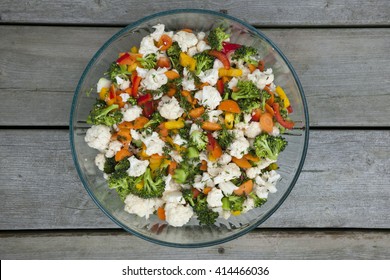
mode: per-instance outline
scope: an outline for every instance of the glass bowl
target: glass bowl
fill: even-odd
[[[274,43],[263,34],[248,24],[231,16],[211,11],[189,9],[167,11],[146,17],[129,25],[118,32],[103,45],[92,58],[82,75],[76,89],[72,103],[70,121],[70,139],[72,153],[76,168],[83,184],[89,194],[100,209],[118,225],[127,231],[143,239],[160,244],[177,247],[198,247],[214,245],[234,239],[257,227],[269,218],[279,207],[291,191],[301,171],[307,150],[309,130],[308,110],[302,87],[296,73],[287,59]],[[167,30],[176,31],[185,28],[190,28],[195,32],[208,31],[214,27],[221,25],[228,29],[231,34],[231,42],[248,45],[256,47],[264,58],[266,68],[272,67],[275,75],[275,84],[282,86],[288,95],[294,111],[291,117],[296,122],[296,127],[284,136],[288,141],[288,146],[280,156],[278,162],[280,168],[278,172],[282,177],[277,186],[278,192],[269,195],[268,201],[261,207],[238,216],[232,216],[227,220],[221,218],[212,226],[198,226],[195,217],[186,225],[179,228],[170,226],[153,215],[147,220],[124,211],[124,205],[115,191],[109,189],[101,171],[95,166],[94,161],[97,151],[89,147],[84,140],[86,131],[89,127],[85,121],[96,98],[95,94],[86,94],[91,88],[95,88],[99,79],[119,53],[129,49],[133,45],[138,45],[143,37],[155,30],[151,27],[159,23],[165,24]]]

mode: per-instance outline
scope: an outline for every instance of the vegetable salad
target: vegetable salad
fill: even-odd
[[[279,179],[277,160],[280,153],[285,149],[287,142],[281,134],[295,126],[288,116],[292,111],[289,99],[281,87],[274,84],[274,75],[271,68],[266,69],[261,56],[255,48],[230,42],[230,34],[220,26],[206,33],[185,29],[175,32],[166,30],[163,24],[154,25],[155,31],[142,39],[139,46],[134,46],[128,51],[120,54],[97,84],[97,100],[86,121],[93,126],[87,130],[85,140],[90,147],[99,150],[94,162],[108,180],[108,187],[115,190],[123,201],[125,211],[146,218],[153,214],[173,227],[183,226],[195,217],[201,225],[213,225],[218,218],[228,219],[232,215],[239,215],[264,204],[267,200],[268,194],[276,192],[276,184]]]

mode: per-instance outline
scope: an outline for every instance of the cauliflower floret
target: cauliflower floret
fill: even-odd
[[[262,179],[266,179],[269,183],[276,184],[277,180],[278,182],[281,177],[280,174],[279,174],[274,170],[270,170],[272,171],[266,172],[264,173],[262,177],[264,178]]]
[[[174,161],[178,163],[180,163],[184,160],[183,159],[179,152],[175,150],[173,150],[169,152],[169,154]]]
[[[237,78],[233,77],[228,83],[228,88],[231,89],[232,89],[237,86],[238,80]]]
[[[221,68],[224,68],[224,66],[222,62],[218,59],[216,59],[214,60],[213,69],[217,69],[217,70]]]
[[[253,199],[252,198],[248,198],[244,201],[243,206],[242,214],[243,213],[245,213],[255,208],[255,204]]]
[[[125,90],[125,89],[129,88],[130,84],[130,81],[128,80],[122,79],[121,77],[117,76],[115,77],[117,84],[121,90]]]
[[[233,142],[228,147],[230,155],[235,157],[239,159],[241,158],[247,153],[250,146],[250,144],[246,138],[241,134],[243,134],[242,131],[238,130],[234,130],[235,136],[236,136]]]
[[[162,117],[163,117],[169,120],[174,120],[178,118],[184,113],[184,109],[182,108],[181,107],[179,103],[175,97],[169,98],[168,96],[164,96],[159,103],[158,108],[158,110]]]
[[[127,102],[127,101],[130,97],[131,96],[127,93],[121,93],[119,96],[121,97],[123,102]]]
[[[163,147],[165,146],[165,142],[161,140],[157,132],[153,132],[151,135],[144,137],[142,137],[142,142],[145,144],[146,148],[145,153],[150,156],[154,154],[157,154],[162,155],[163,153]]]
[[[219,77],[217,69],[210,69],[203,72],[203,70],[198,76],[200,79],[202,83],[207,83],[211,86],[215,86],[215,85],[217,82]]]
[[[188,49],[194,46],[198,43],[198,40],[195,34],[183,31],[180,31],[173,35],[172,40],[177,42],[183,52],[187,52]]]
[[[167,68],[158,68],[157,70],[153,69],[149,70],[146,75],[144,79],[142,79],[141,84],[141,86],[149,90],[156,90],[160,88],[160,87],[168,82],[168,77],[164,74],[167,70]]]
[[[111,142],[110,141],[107,152],[105,154],[106,157],[109,158],[114,157],[117,152],[122,149],[123,144],[119,141],[116,140]]]
[[[279,136],[280,135],[280,131],[278,127],[276,126],[274,126],[272,131],[270,135],[275,136]]]
[[[197,124],[193,123],[191,126],[190,130],[190,134],[195,131],[201,131],[200,125],[199,127]]]
[[[257,69],[251,73],[247,75],[248,80],[252,81],[256,86],[258,88],[262,90],[263,90],[266,85],[272,83],[274,79],[274,75],[272,73],[272,69],[267,69],[267,71],[263,72],[262,72],[258,69]]]
[[[136,106],[131,106],[126,109],[122,109],[123,117],[123,121],[133,121],[139,117],[142,113],[142,108],[138,107],[140,106],[134,105]]]
[[[265,168],[269,166],[271,164],[277,161],[275,160],[265,159],[261,159],[263,160],[259,161],[255,167],[252,167],[246,170],[246,176],[247,174],[248,178],[253,179],[258,175],[262,173],[260,172]]]
[[[182,195],[182,192],[181,192],[177,190],[175,191],[165,191],[163,194],[162,199],[167,203],[173,203],[182,204],[186,204],[186,202]]]
[[[153,53],[155,53],[160,49],[154,45],[154,39],[150,36],[145,36],[142,40],[140,44],[139,53],[145,56],[145,55]]]
[[[193,78],[187,74],[190,72],[186,69],[188,68],[184,68],[183,70],[183,74],[182,85],[184,90],[192,91],[196,89],[195,83]]]
[[[148,219],[150,215],[154,213],[159,207],[163,205],[163,200],[157,198],[147,199],[143,199],[137,196],[130,194],[126,197],[126,198],[124,202],[125,206],[124,210],[129,213],[131,214],[135,214],[141,217],[146,217],[144,218]]]
[[[222,206],[222,202],[223,194],[221,190],[217,188],[212,188],[212,190],[208,193],[207,198],[207,202],[210,207],[218,207]]]
[[[194,47],[189,48],[187,52],[188,55],[192,57],[196,54],[198,53],[197,47],[196,46],[192,46]]]
[[[99,154],[95,157],[95,164],[98,168],[99,170],[104,171],[104,167],[106,159],[104,155],[104,154],[101,153]]]
[[[250,72],[249,68],[244,65],[242,61],[238,61],[240,62],[237,62],[237,68],[242,70],[242,76],[241,74],[240,78],[244,79],[248,78],[247,77],[250,73]]]
[[[218,122],[219,116],[224,112],[221,110],[210,110],[212,111],[208,111],[207,114],[210,122]]]
[[[173,143],[178,144],[176,145],[182,146],[186,144],[187,144],[187,140],[184,139],[178,134],[177,133],[173,139]]]
[[[132,129],[130,129],[130,133],[131,135],[133,140],[141,140],[142,135],[137,131]]]
[[[165,178],[165,192],[177,191],[181,189],[180,185],[173,180],[171,174],[168,174]]]
[[[198,40],[203,40],[206,36],[205,32],[202,32],[202,31],[198,33],[197,36]]]
[[[202,176],[198,175],[197,175],[195,179],[195,184],[194,182],[193,187],[201,191],[203,190],[205,186],[212,187],[216,186],[215,185],[209,174],[206,172],[204,172]]]
[[[137,67],[136,69],[137,73],[137,77],[138,76],[144,79],[148,73],[148,69]]]
[[[234,163],[229,163],[229,164],[223,167],[222,168],[221,172],[214,178],[214,182],[215,184],[219,184],[223,182],[230,181],[233,179],[238,178],[241,174],[240,168]]]
[[[93,125],[92,127],[87,130],[86,135],[84,139],[87,144],[92,148],[99,150],[100,152],[104,152],[107,148],[109,144],[111,136],[110,128],[104,125]]]
[[[111,81],[105,78],[100,78],[97,84],[97,92],[100,93],[101,89],[104,88],[109,88],[111,85]]]
[[[219,105],[222,100],[222,98],[218,90],[211,86],[206,86],[202,88],[204,89],[197,92],[196,91],[195,97],[199,102],[202,105],[207,107],[211,110],[213,110]]]
[[[198,52],[202,52],[206,50],[211,49],[211,48],[205,41],[201,40],[200,40],[197,45],[196,47]]]
[[[187,223],[190,220],[194,213],[192,207],[188,205],[186,206],[179,204],[170,202],[165,205],[165,214],[167,223],[172,226],[176,227],[180,227]]]
[[[268,189],[266,187],[262,186],[255,186],[254,189],[255,194],[260,198],[267,199],[268,197]]]
[[[213,213],[214,212],[216,212],[220,215],[218,216],[221,217],[225,219],[228,219],[231,215],[231,211],[229,210],[223,210],[222,207],[216,207],[212,208]]]
[[[254,138],[260,134],[261,132],[261,130],[259,122],[250,122],[244,133],[248,138]]]
[[[232,194],[234,190],[238,189],[238,187],[230,181],[225,181],[227,182],[221,182],[218,186],[222,191],[225,195],[230,195]]]
[[[208,162],[207,167],[207,172],[211,177],[215,177],[219,175],[222,171],[222,167],[214,163],[209,161],[207,155],[204,159],[202,156],[203,153],[200,154],[200,159],[202,160],[206,160]]]
[[[138,160],[135,156],[131,156],[129,159],[130,165],[129,169],[125,172],[127,172],[129,176],[134,177],[138,177],[144,174],[149,164],[149,161],[147,160]]]
[[[218,163],[221,165],[227,165],[230,161],[231,163],[232,157],[233,156],[228,155],[230,154],[225,153],[219,158]]]

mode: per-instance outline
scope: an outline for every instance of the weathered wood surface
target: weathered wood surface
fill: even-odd
[[[257,229],[248,234],[233,241],[219,245],[206,248],[194,249],[174,249],[149,243],[122,231],[88,231],[45,233],[47,232],[20,233],[16,234],[4,232],[0,234],[0,259],[166,259],[279,259],[390,259],[390,234],[386,231],[311,231],[299,231],[293,230],[281,231]]]
[[[285,228],[390,228],[389,212],[390,202],[389,184],[390,180],[390,130],[377,131],[351,130],[344,131],[316,130],[311,132],[311,139],[304,169],[294,189],[286,201],[262,227]],[[0,230],[39,229],[116,228],[117,226],[100,211],[85,191],[77,175],[71,157],[67,130],[25,130],[2,129],[0,133],[0,195],[2,202],[0,206]]]
[[[366,29],[267,29],[263,30],[284,52],[296,69],[303,85],[309,105],[311,126],[331,127],[358,126],[389,127],[390,111],[388,110],[390,103],[390,56],[388,51],[390,44],[390,29]],[[43,125],[48,126],[68,126],[71,99],[81,73],[95,52],[118,28],[43,27],[31,26],[0,26],[0,36],[2,40],[0,47],[0,99],[8,102],[0,102],[0,125],[11,126]],[[23,112],[29,113],[20,113],[21,100],[28,101],[23,103]]]
[[[34,0],[23,0],[19,1],[3,0],[0,4],[0,22],[5,23],[67,24],[119,25],[126,25],[147,15],[171,9],[178,9],[195,8],[226,12],[230,15],[243,19],[254,25],[263,26],[326,26],[389,25],[390,3],[386,0],[365,1],[361,0],[338,0],[334,1],[324,0],[315,0],[311,1],[297,0],[292,2],[287,0],[269,0],[259,1],[253,0],[239,1],[231,0],[219,1],[215,0],[211,1],[186,1],[168,0],[150,1],[134,0],[130,1],[118,0],[96,0],[92,1],[78,0],[73,1],[59,0],[48,1]]]

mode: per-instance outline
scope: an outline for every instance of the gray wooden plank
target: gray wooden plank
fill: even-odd
[[[390,259],[390,236],[388,232],[375,231],[371,232],[365,231],[292,231],[288,230],[266,231],[257,229],[240,238],[220,245],[190,250],[160,246],[147,242],[124,232],[113,231],[95,232],[69,232],[49,233],[43,232],[21,233],[8,233],[4,232],[0,234],[0,245],[2,249],[0,253],[0,259],[7,259],[269,259],[377,259]]]
[[[390,221],[388,217],[390,202],[389,184],[390,180],[390,130],[313,130],[311,134],[311,138],[307,157],[304,168],[296,185],[286,201],[261,227],[282,228],[390,228]],[[70,153],[67,130],[55,130],[1,129],[0,134],[0,214],[0,230],[35,229],[111,228],[118,227],[97,208],[85,191],[76,173]]]
[[[0,22],[6,23],[73,24],[126,25],[147,15],[171,9],[197,8],[218,11],[222,10],[233,16],[243,19],[252,24],[263,26],[302,26],[363,25],[388,25],[390,6],[388,1],[384,0],[367,1],[361,0],[338,0],[334,1],[314,0],[309,2],[304,0],[289,1],[285,0],[271,0],[257,1],[253,0],[239,1],[230,0],[226,1],[200,1],[196,2],[187,0],[183,1],[171,0],[165,1],[161,0],[152,2],[137,0],[128,1],[120,0],[101,0],[89,1],[77,0],[73,1],[57,0],[51,1],[29,0],[16,1],[8,0],[3,0],[0,4],[1,17]]]
[[[390,58],[388,50],[390,43],[390,29],[368,29],[268,29],[262,30],[282,49],[297,71],[305,90],[309,106],[311,126],[331,127],[356,126],[388,127],[390,115],[388,108],[390,104]],[[0,99],[5,102],[0,102],[0,125],[7,126],[22,125],[67,126],[68,122],[72,95],[83,69],[100,45],[119,29],[115,28],[39,27],[35,26],[0,26],[0,36],[2,40],[0,47]],[[29,102],[23,102],[24,114],[14,113],[20,111],[21,100]]]

